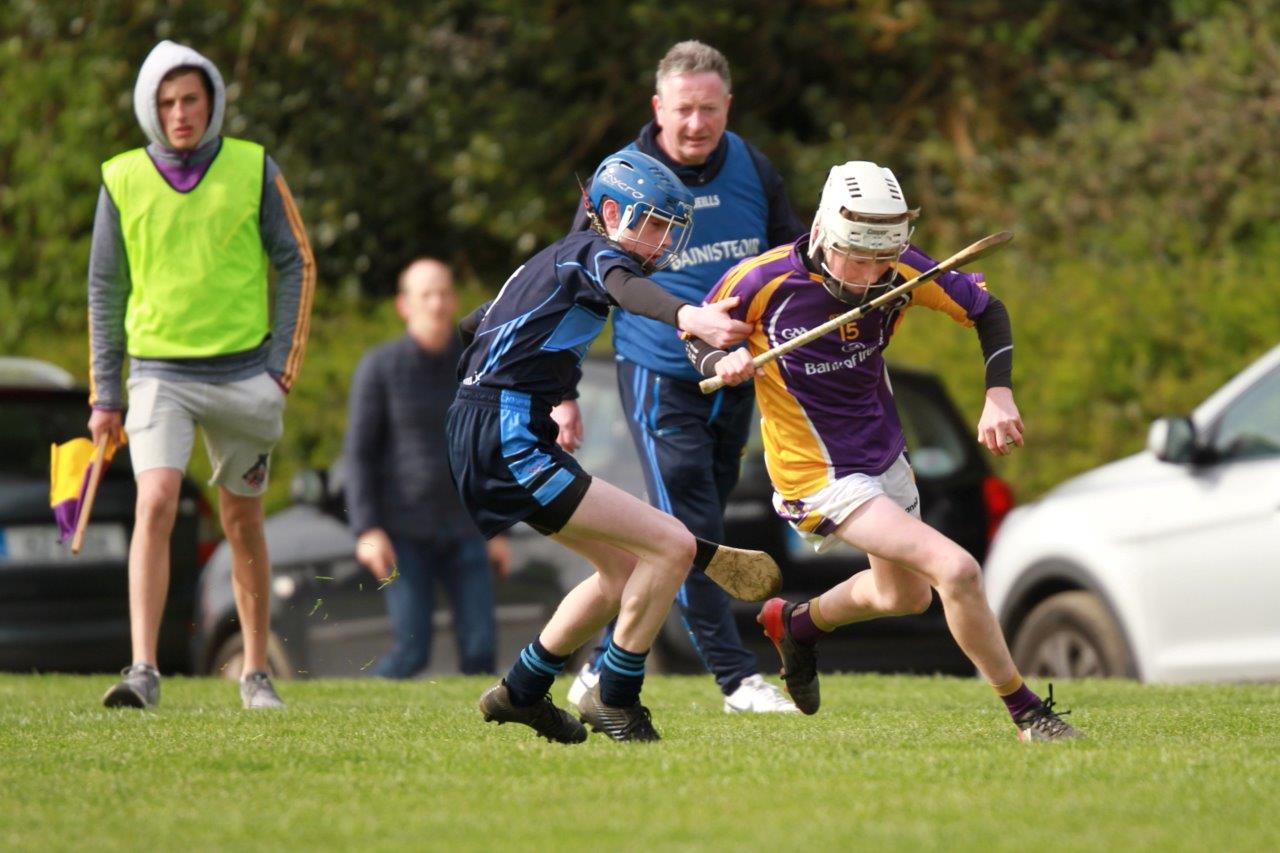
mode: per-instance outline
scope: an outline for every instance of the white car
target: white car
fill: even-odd
[[[986,592],[1023,674],[1062,677],[1127,677],[1159,682],[1280,679],[1280,346],[1276,346],[1214,393],[1187,418],[1163,418],[1152,423],[1146,451],[1079,475],[1008,516],[997,536],[985,568]]]

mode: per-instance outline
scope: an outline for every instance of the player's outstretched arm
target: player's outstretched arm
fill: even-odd
[[[660,321],[701,338],[718,347],[727,347],[744,340],[751,330],[751,326],[729,316],[728,311],[738,304],[737,297],[704,306],[694,306],[672,295],[650,279],[633,275],[620,268],[615,268],[606,275],[604,283],[606,290],[617,304],[628,312]]]

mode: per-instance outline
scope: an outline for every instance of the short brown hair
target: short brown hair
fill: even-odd
[[[663,81],[671,76],[686,74],[710,72],[719,75],[724,82],[726,94],[731,92],[731,78],[728,62],[722,53],[710,46],[695,40],[689,40],[676,43],[659,62],[655,77],[655,90],[660,90]]]
[[[182,65],[174,68],[165,74],[160,81],[163,84],[186,74],[194,73],[199,76],[209,102],[209,107],[212,112],[214,101],[214,88],[211,80],[204,68],[196,65]]]

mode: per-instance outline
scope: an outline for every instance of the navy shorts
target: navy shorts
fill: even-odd
[[[555,443],[559,428],[550,416],[550,407],[526,394],[509,390],[461,386],[447,416],[446,428],[449,440],[449,458],[452,475],[463,504],[484,536],[489,539],[523,520],[544,535],[558,532],[568,521],[587,491],[591,478],[572,457]]]

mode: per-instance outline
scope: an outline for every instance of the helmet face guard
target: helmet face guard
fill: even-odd
[[[825,289],[834,297],[853,306],[859,306],[889,290],[894,286],[898,278],[897,268],[891,262],[885,271],[878,276],[875,281],[853,280],[837,276],[825,260],[820,264],[824,274],[822,283]]]
[[[636,244],[630,252],[639,258],[646,273],[669,266],[688,244],[691,236],[694,204],[692,194],[670,169],[657,160],[638,151],[625,151],[606,158],[595,171],[588,194],[588,201],[597,213],[606,199],[615,200],[621,212],[619,223],[612,231],[601,228],[609,240],[619,244],[624,236]]]
[[[639,203],[624,209],[621,221],[613,234],[605,235],[619,243],[623,231],[631,230],[630,238],[635,245],[634,253],[642,257],[642,267],[647,271],[657,271],[669,266],[687,246],[692,232],[691,215],[673,215],[667,211],[658,210],[648,203]]]

